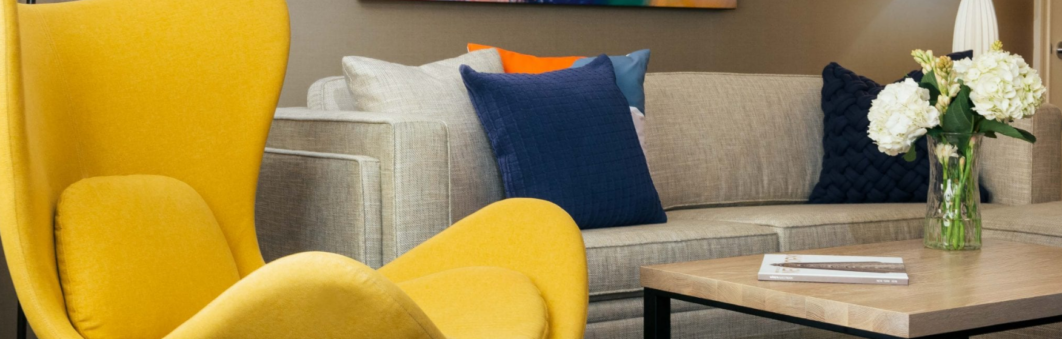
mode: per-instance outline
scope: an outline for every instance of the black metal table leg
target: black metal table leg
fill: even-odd
[[[671,326],[670,319],[671,311],[670,304],[671,298],[655,290],[646,288],[644,292],[644,338],[649,339],[671,339]]]
[[[17,334],[16,339],[27,339],[27,320],[25,316],[24,312],[21,306],[20,301],[17,305]]]

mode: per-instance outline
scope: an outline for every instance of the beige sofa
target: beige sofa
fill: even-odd
[[[590,304],[586,338],[641,338],[642,308],[637,268],[643,265],[916,238],[920,238],[925,204],[804,205],[820,174],[822,151],[821,78],[813,76],[700,73],[651,73],[646,78],[647,118],[646,154],[651,173],[670,221],[665,224],[589,230],[584,232],[590,271]],[[353,103],[342,76],[318,80],[309,90],[309,108],[279,108],[270,135],[260,183],[257,219],[263,252],[270,259],[298,251],[317,250],[337,252],[378,267],[434,235],[468,212],[453,207],[467,195],[501,190],[497,187],[452,187],[449,178],[451,155],[447,124],[429,115],[384,114],[352,111]],[[993,192],[994,205],[1024,205],[1062,200],[1062,114],[1056,107],[1044,107],[1032,119],[1017,123],[1044,141],[1033,145],[1010,139],[989,140],[984,147],[984,185]],[[679,302],[672,307],[675,338],[794,337],[823,335],[797,326]]]

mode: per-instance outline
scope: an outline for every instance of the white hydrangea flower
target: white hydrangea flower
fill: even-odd
[[[921,87],[908,77],[904,82],[887,85],[873,102],[868,115],[870,122],[868,133],[871,139],[875,141],[880,151],[893,156],[907,152],[912,144],[919,138],[926,134],[928,129],[938,126],[940,122],[940,113],[936,108],[930,105],[930,94],[928,90]]]
[[[972,60],[968,58],[955,62],[955,69],[959,77],[971,90],[970,97],[974,104],[974,111],[988,119],[1003,122],[1007,122],[1032,116],[1043,102],[1045,89],[1037,71],[1033,69],[1018,55],[1013,55],[1005,51],[994,49],[977,56]]]

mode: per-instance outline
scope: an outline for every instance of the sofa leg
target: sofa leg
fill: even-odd
[[[671,339],[671,330],[670,317],[671,313],[670,304],[671,299],[655,290],[646,288],[643,293],[644,301],[644,338],[649,339]]]

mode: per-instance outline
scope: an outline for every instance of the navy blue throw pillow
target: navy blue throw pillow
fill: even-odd
[[[479,73],[464,64],[460,70],[474,107],[492,146],[503,180],[507,197],[528,197],[551,201],[567,211],[581,229],[586,229],[667,222],[666,216],[653,183],[633,125],[627,100],[616,84],[612,63],[605,55],[584,66],[540,74],[499,74]]]
[[[908,162],[899,156],[890,156],[880,152],[867,133],[869,124],[868,113],[872,102],[884,86],[842,67],[832,62],[823,70],[822,107],[824,114],[824,133],[823,138],[824,156],[820,178],[809,198],[809,203],[818,204],[863,203],[896,203],[925,202],[927,198],[929,175],[928,153],[925,138],[920,139],[914,146],[918,155],[916,161]],[[949,54],[955,61],[972,55],[972,51]],[[919,82],[923,75],[920,69],[907,75]],[[982,201],[990,201],[989,193],[982,185],[981,191]]]

